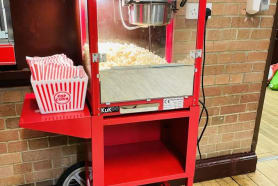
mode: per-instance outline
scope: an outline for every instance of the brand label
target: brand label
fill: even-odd
[[[56,104],[62,104],[60,105],[64,104],[67,104],[70,100],[70,94],[67,92],[59,92],[55,94],[54,99]]]
[[[101,112],[104,113],[110,113],[115,112],[119,112],[120,108],[117,106],[113,107],[107,107],[101,108]]]
[[[165,98],[163,101],[163,110],[167,110],[178,109],[183,108],[184,102],[184,98],[182,97],[179,97],[175,98]]]

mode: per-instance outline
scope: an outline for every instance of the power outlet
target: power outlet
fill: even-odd
[[[199,3],[186,3],[185,12],[185,18],[188,19],[198,19],[199,5]],[[212,3],[207,3],[207,8],[213,9],[212,8]],[[212,16],[208,17],[211,18],[211,17]]]

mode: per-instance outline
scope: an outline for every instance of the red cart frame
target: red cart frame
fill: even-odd
[[[131,186],[148,184],[169,181],[170,185],[172,180],[181,179],[186,180],[187,186],[192,186],[194,177],[195,167],[197,138],[198,134],[199,104],[198,102],[199,98],[202,61],[202,56],[195,58],[195,68],[193,96],[184,99],[184,108],[178,110],[162,111],[163,99],[137,101],[117,103],[113,103],[109,106],[116,106],[153,103],[160,103],[159,111],[124,115],[120,115],[120,113],[107,114],[101,113],[101,108],[106,107],[108,105],[100,103],[100,84],[98,76],[99,73],[98,62],[91,62],[91,68],[92,76],[90,80],[91,87],[88,91],[88,104],[83,111],[43,115],[39,113],[35,98],[33,94],[27,94],[24,101],[20,122],[20,126],[24,128],[84,138],[91,139],[92,152],[90,154],[92,163],[93,179],[92,186]],[[85,45],[86,31],[84,1],[87,1],[88,14],[90,54],[98,53],[97,0],[85,0],[79,1],[81,34],[81,45]],[[199,0],[199,16],[197,28],[196,50],[203,50],[204,33],[205,25],[206,0]],[[168,26],[166,35],[170,37],[173,33],[173,23]],[[171,58],[171,54],[167,53],[172,49],[166,47],[167,59]],[[172,46],[170,42],[168,46]]]
[[[96,186],[113,185],[130,186],[147,184],[157,182],[163,182],[169,180],[184,178],[187,178],[187,185],[191,186],[193,184],[193,180],[195,168],[196,148],[198,132],[199,104],[198,106],[200,86],[200,81],[202,61],[202,57],[197,57],[195,62],[194,91],[193,96],[184,99],[184,109],[176,111],[167,111],[150,113],[142,113],[130,115],[119,115],[119,113],[107,114],[101,113],[101,109],[108,106],[100,103],[100,84],[98,76],[99,72],[99,63],[91,61],[92,66],[91,88],[90,92],[92,96],[90,102],[92,109],[92,155],[93,185]],[[133,179],[137,181],[128,181],[120,183],[110,184],[114,182],[107,177],[109,175],[105,169],[109,169],[105,164],[105,141],[104,136],[105,126],[114,125],[130,124],[134,123],[170,119],[172,118],[189,118],[187,133],[187,145],[186,154],[185,171],[182,173],[171,174],[163,176],[137,180]],[[88,15],[89,33],[90,55],[98,53],[98,38],[97,9],[97,0],[88,0]],[[199,16],[197,29],[196,50],[203,50],[204,33],[205,25],[206,4],[206,0],[200,0],[199,5]],[[163,99],[153,99],[155,100],[150,100],[115,103],[110,104],[109,106],[117,106],[153,103],[160,103],[159,111],[162,111]],[[172,37],[173,33],[173,22],[168,26],[166,35]],[[171,42],[170,45],[166,46],[166,57],[167,59],[171,58],[171,53],[169,56],[169,50],[171,50],[172,44]],[[140,173],[140,170],[131,169],[130,171],[135,171],[134,174]],[[143,166],[137,168],[148,168]],[[119,164],[119,169],[121,169],[121,164]],[[107,117],[113,115],[115,117]],[[133,147],[127,147],[128,149]]]

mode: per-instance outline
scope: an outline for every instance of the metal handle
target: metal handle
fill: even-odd
[[[4,4],[4,0],[0,0],[0,4],[1,12],[0,17],[1,15],[0,19],[0,23],[1,31],[3,31],[7,32],[7,27],[6,14]]]
[[[0,31],[4,31],[5,30],[4,25],[4,19],[3,21],[4,16],[3,15],[4,13],[3,0],[1,0],[0,3]]]

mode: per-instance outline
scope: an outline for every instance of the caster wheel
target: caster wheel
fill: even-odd
[[[88,186],[86,179],[86,171],[85,162],[78,162],[67,169],[65,170],[58,180],[56,186]],[[91,164],[87,164],[89,165],[89,179],[91,179],[87,181],[90,183],[92,183],[92,171]]]

